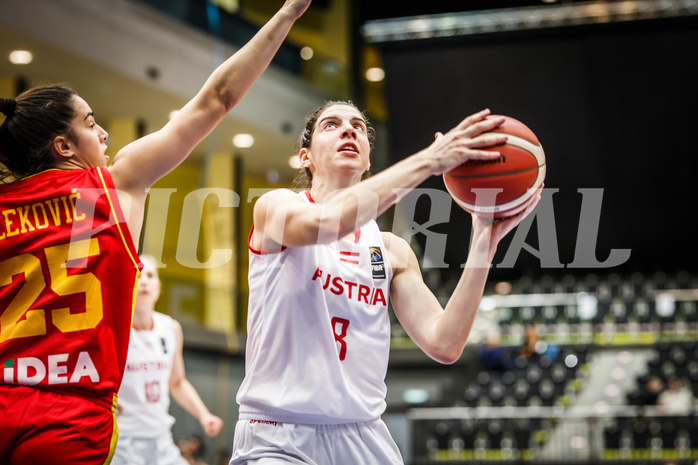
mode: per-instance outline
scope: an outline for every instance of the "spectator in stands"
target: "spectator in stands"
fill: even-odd
[[[535,323],[528,323],[524,329],[524,342],[520,350],[520,355],[527,358],[538,356],[544,351],[544,348],[536,327]]]
[[[525,325],[524,330],[524,341],[522,346],[520,347],[518,355],[535,363],[545,363],[546,360],[549,365],[554,360],[558,358],[560,350],[559,346],[555,344],[549,344],[540,337],[536,323],[530,322]]]
[[[670,413],[675,413],[680,414],[689,413],[694,409],[695,403],[695,399],[691,390],[684,386],[681,380],[677,376],[672,376],[667,381],[667,388],[658,396],[657,405],[664,411]]]
[[[662,379],[656,376],[650,376],[647,380],[644,389],[641,390],[638,400],[638,405],[643,406],[656,406],[658,403],[658,399],[664,388]]]
[[[501,346],[501,335],[498,331],[494,331],[488,334],[486,342],[478,348],[478,356],[481,368],[488,371],[507,371],[513,369],[514,365],[513,360],[513,355],[511,349]]]

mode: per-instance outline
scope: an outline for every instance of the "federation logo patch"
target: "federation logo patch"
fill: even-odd
[[[369,247],[369,251],[372,271],[372,275],[374,279],[385,279],[386,277],[385,267],[384,263],[383,254],[380,247],[375,246],[373,247]]]

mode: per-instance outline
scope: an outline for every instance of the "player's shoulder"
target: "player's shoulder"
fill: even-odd
[[[401,237],[390,232],[381,231],[382,237],[393,271],[397,273],[411,265],[412,267],[416,262],[416,256],[408,241]]]
[[[398,236],[391,232],[387,231],[380,231],[384,244],[387,250],[395,249],[410,248],[409,244],[406,240],[399,236]]]
[[[289,205],[289,202],[294,202],[305,203],[303,197],[296,191],[286,188],[280,188],[266,191],[261,195],[260,195],[255,204],[255,212],[260,208],[266,210],[267,208],[285,205]]]

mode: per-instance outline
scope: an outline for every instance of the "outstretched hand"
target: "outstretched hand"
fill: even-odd
[[[437,132],[435,136],[435,140],[426,150],[431,152],[431,156],[436,160],[434,175],[442,174],[470,159],[480,159],[489,160],[498,158],[501,154],[496,151],[483,150],[490,147],[503,144],[507,141],[507,135],[495,133],[487,133],[500,126],[504,121],[504,117],[485,119],[490,113],[490,109],[485,109],[466,118],[445,134]]]

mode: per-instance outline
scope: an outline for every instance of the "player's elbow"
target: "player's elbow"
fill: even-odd
[[[447,365],[451,365],[457,362],[460,358],[462,354],[462,352],[457,353],[453,352],[453,353],[446,354],[438,359],[437,360],[439,363]]]
[[[442,364],[449,365],[453,364],[461,358],[464,347],[451,344],[447,345],[436,347],[429,351],[428,355],[433,359],[438,362]]]
[[[242,97],[235,94],[227,93],[220,96],[219,100],[225,114],[229,113],[233,108],[237,106]]]
[[[174,379],[170,379],[169,383],[169,389],[171,394],[175,395],[179,393],[183,386],[183,379],[181,378],[178,378]]]
[[[227,114],[230,111],[239,103],[244,95],[237,87],[232,87],[225,81],[219,81],[212,87],[212,92],[208,94],[210,102],[215,105],[220,106],[223,112]]]

